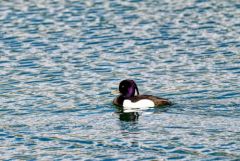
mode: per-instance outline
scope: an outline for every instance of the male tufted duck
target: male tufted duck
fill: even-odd
[[[150,95],[140,95],[139,92],[138,88],[135,82],[132,80],[127,79],[120,82],[119,87],[119,89],[120,95],[113,100],[113,104],[114,104],[121,107],[128,108],[145,108],[159,106],[167,105],[171,105],[172,104],[169,100],[165,99]],[[135,95],[135,90],[137,93],[137,95]]]

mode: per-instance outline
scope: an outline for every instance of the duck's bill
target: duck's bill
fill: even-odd
[[[118,95],[121,93],[117,90],[113,90],[112,92],[111,90],[111,94]]]

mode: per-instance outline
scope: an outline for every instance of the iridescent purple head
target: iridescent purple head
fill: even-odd
[[[129,98],[134,96],[135,94],[135,90],[137,91],[137,95],[139,95],[138,87],[137,87],[136,83],[132,80],[124,80],[120,82],[119,86],[119,90],[122,96],[126,97],[124,98]]]

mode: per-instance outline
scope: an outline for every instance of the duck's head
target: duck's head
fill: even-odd
[[[137,91],[137,95],[139,95],[139,93],[138,88],[136,84],[133,80],[127,80],[129,79],[125,80],[124,80],[120,82],[119,87],[119,91],[123,97],[124,96],[126,98],[127,98],[131,97],[135,95],[135,90]]]

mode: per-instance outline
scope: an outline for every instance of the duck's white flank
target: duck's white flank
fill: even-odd
[[[136,108],[140,109],[145,108],[154,107],[155,105],[153,101],[148,99],[143,99],[141,100],[140,100],[136,102],[131,102],[131,100],[124,100],[123,105],[124,108]]]

